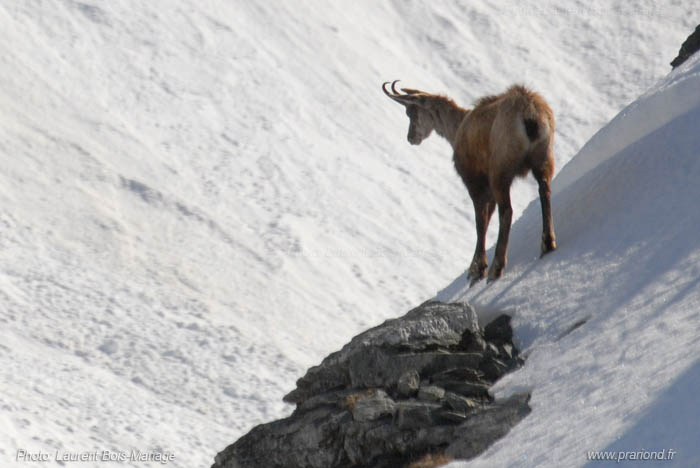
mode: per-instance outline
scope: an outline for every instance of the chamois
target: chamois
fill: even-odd
[[[397,80],[391,83],[391,93],[387,89],[388,81],[381,86],[385,94],[405,107],[410,121],[407,138],[410,144],[418,145],[434,131],[449,142],[453,149],[454,166],[466,187],[473,202],[476,220],[477,240],[473,259],[468,271],[468,278],[471,286],[484,277],[488,266],[485,251],[485,238],[489,222],[497,204],[499,209],[499,230],[494,259],[488,273],[488,282],[501,278],[506,262],[506,253],[512,218],[510,187],[516,176],[524,177],[531,171],[539,186],[543,223],[541,254],[546,254],[556,248],[550,201],[550,183],[554,172],[553,141],[555,123],[552,110],[540,95],[520,85],[514,85],[500,95],[483,97],[477,101],[473,109],[463,109],[450,98],[402,87],[403,95],[395,89]]]

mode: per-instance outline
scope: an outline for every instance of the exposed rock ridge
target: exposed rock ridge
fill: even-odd
[[[681,47],[676,58],[671,62],[671,65],[674,69],[679,66],[683,63],[691,56],[700,49],[700,25],[698,25],[694,31],[684,42]]]
[[[522,360],[513,344],[509,316],[502,315],[481,330],[474,310],[467,304],[427,302],[400,318],[390,320],[357,336],[339,351],[331,354],[319,365],[311,368],[297,383],[297,388],[284,397],[285,401],[298,405],[292,415],[287,418],[258,426],[216,456],[215,468],[310,467],[318,468],[436,466],[451,459],[469,459],[480,453],[529,413],[528,394],[515,395],[506,400],[494,402],[488,391],[491,384],[505,373],[521,366]]]

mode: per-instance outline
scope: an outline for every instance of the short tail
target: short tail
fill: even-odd
[[[540,127],[538,123],[535,119],[529,118],[524,118],[523,121],[528,139],[532,142],[536,141],[539,137]]]

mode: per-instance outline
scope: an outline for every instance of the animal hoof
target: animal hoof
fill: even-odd
[[[478,276],[480,277],[469,277],[470,281],[469,285],[470,289],[472,287],[481,280],[483,279],[483,276]]]
[[[541,244],[541,257],[552,251],[556,250],[556,243],[553,239],[549,242],[547,242],[543,240]]]
[[[487,282],[487,283],[491,283],[501,277],[503,272],[503,268],[494,268],[492,267],[489,271]]]
[[[473,262],[469,269],[467,273],[467,277],[470,281],[470,287],[474,286],[478,282],[485,276],[487,266],[485,264],[482,266],[478,264]]]

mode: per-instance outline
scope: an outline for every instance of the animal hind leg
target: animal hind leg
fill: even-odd
[[[541,254],[542,256],[556,249],[556,245],[551,208],[551,192],[549,180],[542,172],[533,170],[533,174],[538,182],[539,188],[539,195],[541,204],[543,225],[543,229],[541,247]]]
[[[484,277],[488,266],[486,257],[485,248],[486,233],[490,220],[492,214],[495,208],[495,202],[487,190],[483,190],[472,196],[475,212],[477,239],[474,255],[468,273],[468,278],[470,281],[470,287],[480,280]]]

